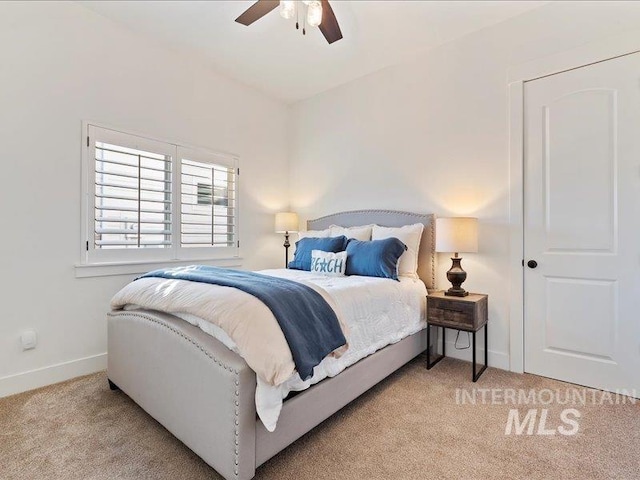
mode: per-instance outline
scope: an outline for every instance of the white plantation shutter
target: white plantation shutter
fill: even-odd
[[[183,252],[181,256],[190,256],[199,251],[215,249],[220,252],[234,253],[238,249],[237,230],[237,163],[234,158],[222,155],[212,154],[184,148],[178,148],[178,155],[180,166],[180,247]]]
[[[166,248],[171,246],[171,212],[172,208],[171,183],[171,157],[103,142],[96,142],[95,149],[96,154],[95,163],[95,225],[94,236],[95,248]]]
[[[170,143],[162,142],[89,125],[87,131],[87,172],[85,193],[87,204],[87,218],[86,263],[169,260],[174,259],[205,259],[223,256],[238,256],[237,223],[237,159],[224,155],[187,149]]]

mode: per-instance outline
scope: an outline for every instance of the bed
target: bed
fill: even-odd
[[[256,375],[243,358],[200,328],[174,315],[147,310],[119,310],[108,313],[108,375],[111,387],[119,388],[226,479],[249,479],[254,477],[256,468],[320,423],[426,349],[426,331],[422,329],[365,357],[335,376],[324,379],[283,402],[275,431],[269,431],[258,417],[256,407]],[[308,230],[323,230],[333,224],[348,227],[371,224],[393,227],[421,223],[425,226],[421,240],[418,258],[418,276],[428,289],[435,289],[434,216],[386,210],[363,210],[339,213],[308,221]]]

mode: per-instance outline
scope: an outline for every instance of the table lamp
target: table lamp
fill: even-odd
[[[447,273],[447,279],[451,282],[452,286],[449,290],[445,291],[445,295],[463,297],[469,294],[460,286],[467,279],[467,273],[462,269],[461,264],[462,258],[457,254],[477,252],[478,248],[477,218],[465,217],[456,217],[454,218],[436,218],[436,252],[454,253],[454,257],[452,257],[452,266]]]
[[[297,214],[292,212],[281,212],[275,214],[275,233],[285,233],[285,240],[283,245],[285,249],[285,269],[288,265],[288,250],[290,246],[289,237],[289,233],[298,232],[299,219]]]

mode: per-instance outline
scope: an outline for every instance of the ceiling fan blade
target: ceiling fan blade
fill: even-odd
[[[328,0],[321,0],[322,8],[322,20],[319,26],[320,30],[330,45],[334,42],[343,38],[343,36],[334,13],[330,5]]]
[[[247,26],[253,23],[274,9],[279,5],[279,0],[259,0],[251,6],[235,20],[237,22]]]

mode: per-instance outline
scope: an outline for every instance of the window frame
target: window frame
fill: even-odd
[[[138,265],[145,268],[152,264],[175,263],[197,260],[206,261],[239,259],[239,159],[237,155],[212,151],[207,149],[159,139],[150,136],[111,127],[92,122],[84,121],[82,129],[82,180],[81,231],[82,239],[80,247],[81,253],[79,267],[130,266],[122,271],[130,272],[133,266]],[[159,248],[105,249],[95,248],[94,236],[95,226],[95,183],[96,141],[154,152],[170,156],[171,168],[171,246],[167,248]],[[235,178],[234,245],[230,247],[209,247],[187,248],[181,246],[181,154],[186,152],[203,159],[207,162],[235,169]],[[108,272],[114,272],[111,267]],[[82,274],[76,276],[90,276]]]

